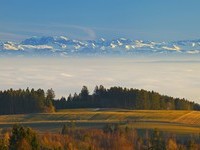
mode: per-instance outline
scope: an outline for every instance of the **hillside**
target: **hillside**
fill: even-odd
[[[10,127],[14,124],[18,123],[26,125],[34,128],[42,132],[55,132],[59,131],[63,124],[69,123],[75,123],[77,127],[97,128],[101,128],[109,123],[118,123],[121,125],[128,125],[131,127],[138,129],[152,129],[157,128],[164,131],[183,133],[196,133],[196,134],[200,133],[200,112],[196,111],[186,111],[164,110],[136,110],[114,109],[64,109],[66,110],[61,110],[55,113],[40,113],[34,114],[12,115],[0,115],[0,128],[5,128]]]
[[[149,91],[141,89],[141,90],[138,89],[118,87],[113,87],[106,89],[104,86],[100,85],[101,86],[96,86],[93,93],[91,94],[86,86],[83,86],[81,91],[78,95],[76,92],[73,96],[70,94],[67,99],[63,97],[59,100],[54,100],[53,103],[56,109],[77,108],[119,108],[135,110],[200,110],[200,105],[191,101],[184,99],[169,97],[171,96],[162,95],[154,91]]]
[[[60,109],[79,108],[113,108],[133,110],[196,110],[196,111],[200,110],[200,105],[194,102],[189,101],[185,99],[175,98],[157,93],[158,92],[130,88],[114,87],[107,89],[100,85],[101,86],[96,86],[93,93],[89,95],[88,87],[84,86],[79,94],[69,95],[67,99],[63,97],[61,99],[57,100],[54,99],[55,95],[54,91],[52,89],[48,89],[46,93],[41,89],[36,90],[27,88],[25,91],[21,89],[17,90],[10,89],[8,90],[0,91],[0,115],[18,114],[41,113],[46,113],[55,112],[55,108],[58,112]]]

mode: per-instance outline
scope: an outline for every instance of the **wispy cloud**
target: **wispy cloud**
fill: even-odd
[[[70,27],[76,29],[82,30],[84,32],[89,36],[85,38],[91,39],[95,39],[96,38],[96,34],[94,30],[91,28],[81,26],[73,25],[69,25],[66,27]]]
[[[26,38],[33,36],[58,36],[60,35],[69,36],[73,38],[82,39],[92,39],[90,40],[96,39],[97,36],[95,30],[92,28],[83,26],[66,24],[28,24],[24,25],[16,22],[14,27],[12,24],[8,24],[0,25],[0,40],[4,40],[5,41],[9,40],[18,41],[23,40]]]
[[[5,41],[16,41],[16,42],[26,39],[24,38],[28,38],[28,36],[21,34],[14,33],[8,32],[0,32],[0,40]]]
[[[65,73],[62,73],[59,75],[69,78],[73,77],[73,75]]]

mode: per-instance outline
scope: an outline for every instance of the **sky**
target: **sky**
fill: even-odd
[[[0,41],[12,40],[19,41],[32,36],[49,36],[63,35],[79,39],[94,39],[102,37],[110,39],[110,38],[123,37],[135,39],[164,41],[191,39],[198,39],[200,34],[199,28],[200,24],[199,16],[200,12],[199,5],[200,7],[200,0],[194,0],[191,1],[187,0],[94,0],[41,0],[0,0]]]
[[[8,0],[0,0],[0,41],[14,41],[18,42],[33,36],[65,36],[78,39],[97,39],[102,37],[106,39],[110,39],[122,37],[134,39],[162,41],[200,39],[200,21],[199,17],[200,11],[200,0],[100,0]],[[83,85],[87,85],[92,90],[94,86],[102,84],[107,87],[114,86],[118,86],[140,88],[157,91],[161,93],[176,97],[184,97],[200,103],[200,97],[199,93],[200,85],[200,81],[199,62],[195,63],[186,62],[178,63],[160,63],[162,62],[152,63],[148,62],[144,63],[136,63],[131,59],[121,58],[124,60],[108,59],[94,59],[84,60],[80,59],[52,60],[40,59],[42,60],[21,58],[11,59],[4,59],[0,58],[0,89],[17,88],[54,88],[58,97],[65,96],[70,93],[79,92]]]

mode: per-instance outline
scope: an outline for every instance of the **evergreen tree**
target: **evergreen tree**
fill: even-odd
[[[15,90],[11,89],[3,91],[0,91],[0,104],[1,102],[0,109],[0,114],[16,114],[29,113],[44,112],[50,108],[52,109],[53,108],[52,104],[52,100],[49,102],[47,102],[49,98],[45,97],[45,95],[44,90],[40,89],[36,90],[32,89],[30,91],[28,87],[26,90],[24,90],[18,89],[20,90]]]
[[[148,149],[157,150],[165,150],[166,149],[165,144],[165,143],[162,136],[158,130],[156,128],[153,132],[151,139],[151,147]]]
[[[163,95],[160,95],[160,94],[153,91],[140,90],[136,89],[130,89],[119,87],[112,87],[109,89],[105,89],[101,84],[100,86],[96,86],[92,95],[89,95],[89,92],[86,86],[83,86],[83,87],[79,95],[76,92],[73,97],[70,94],[67,101],[54,101],[55,107],[59,109],[61,105],[65,108],[82,108],[86,107],[95,108],[95,107],[102,108],[117,108],[136,109],[167,110],[171,109],[182,110],[200,110],[200,105],[196,103],[188,101],[189,100],[175,98]]]
[[[39,142],[38,140],[35,132],[29,128],[26,128],[22,126],[16,125],[14,125],[12,130],[12,134],[10,138],[10,142],[9,147],[10,150],[21,150],[25,145],[27,146],[31,148],[29,149],[35,150],[39,150]],[[28,149],[27,147],[24,149]],[[27,144],[24,145],[24,143],[25,143]]]
[[[55,95],[55,91],[54,93],[53,89],[48,89],[46,93],[46,104],[47,106],[51,106],[52,104],[53,99],[54,101]]]
[[[89,95],[89,92],[87,87],[85,86],[83,86],[80,94],[81,99],[87,99]]]

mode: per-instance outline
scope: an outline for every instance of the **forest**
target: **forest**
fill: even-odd
[[[187,150],[198,150],[200,147],[200,137],[192,137],[184,139],[181,139],[175,136],[176,135],[165,134],[156,129],[150,131],[146,130],[145,136],[140,136],[136,130],[128,127],[122,128],[116,124],[110,124],[106,125],[103,129],[90,129],[78,128],[73,124],[69,124],[67,125],[63,125],[62,130],[60,127],[60,133],[53,133],[38,134],[35,130],[19,125],[14,125],[10,131],[6,130],[2,133],[2,137],[0,137],[0,150]]]
[[[20,89],[16,90],[11,89],[3,91],[0,91],[0,114],[23,114],[30,113],[49,112],[53,112],[58,109],[79,108],[119,108],[135,110],[200,110],[200,105],[196,103],[189,101],[185,99],[175,98],[168,96],[162,95],[158,93],[153,91],[149,91],[130,88],[131,89],[119,87],[112,87],[108,89],[104,88],[101,84],[100,86],[96,86],[93,93],[89,95],[89,89],[85,86],[83,86],[81,91],[79,94],[75,93],[72,97],[71,93],[67,98],[63,97],[60,99],[55,99],[55,93],[52,89],[48,89],[46,92],[42,89],[37,90],[28,88],[25,90]]]
[[[141,89],[142,90],[130,88],[132,89],[117,87],[112,87],[108,89],[104,88],[105,87],[101,85],[95,87],[94,92],[90,95],[87,87],[83,86],[81,91],[79,94],[75,93],[72,97],[71,93],[66,100],[65,96],[58,100],[54,100],[53,103],[56,109],[75,108],[120,108],[136,110],[200,110],[200,105],[196,103],[189,101],[185,99],[175,98],[168,96],[162,95],[156,92],[152,91],[148,91]]]
[[[0,109],[0,114],[24,114],[29,113],[48,112],[54,112],[55,110],[53,105],[52,104],[53,98],[54,100],[55,95],[54,91],[51,89],[47,90],[46,94],[45,91],[41,89],[36,90],[27,88],[26,90],[18,89],[20,90],[15,90],[11,89],[3,91],[0,91],[0,104],[1,102]]]

